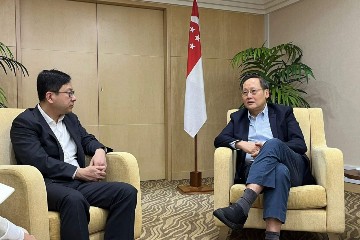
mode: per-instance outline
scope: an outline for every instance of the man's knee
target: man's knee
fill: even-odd
[[[129,184],[125,183],[125,186],[127,187],[125,187],[127,194],[131,197],[136,199],[137,198],[137,194],[138,190],[133,186]]]
[[[117,192],[119,193],[118,196],[123,199],[133,199],[136,203],[137,198],[137,194],[138,190],[133,186],[130,184],[126,183],[122,183],[118,182],[120,183],[115,183],[116,185]]]
[[[84,205],[90,207],[89,203],[87,201],[83,195],[80,192],[76,191],[71,191],[68,195],[64,197],[63,202],[64,204],[71,205]]]
[[[279,164],[278,166],[277,164],[276,171],[276,175],[280,178],[285,178],[290,179],[290,173],[288,167],[283,164]]]
[[[265,146],[271,148],[282,146],[285,144],[284,142],[276,138],[272,138],[272,139],[267,140],[265,144],[264,143],[264,148]]]

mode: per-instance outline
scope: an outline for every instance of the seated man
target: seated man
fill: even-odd
[[[242,197],[235,203],[228,207],[215,210],[214,215],[227,226],[235,230],[241,230],[246,222],[250,208],[260,193],[264,193],[264,204],[263,217],[266,222],[265,239],[279,239],[281,226],[285,222],[286,216],[288,196],[291,187],[307,184],[314,183],[314,179],[311,175],[309,168],[309,161],[305,154],[307,150],[303,135],[291,107],[268,103],[269,87],[266,81],[253,73],[244,77],[241,85],[242,97],[245,108],[232,114],[230,122],[216,138],[214,143],[215,147],[227,147],[238,150],[238,155],[235,183],[246,183],[246,189]]]
[[[10,133],[11,139],[18,164],[32,165],[42,173],[46,186],[49,211],[59,211],[61,223],[60,231],[62,240],[89,240],[88,224],[90,220],[89,207],[94,206],[109,210],[104,239],[109,240],[127,240],[134,239],[134,227],[137,192],[136,188],[126,183],[116,182],[102,182],[106,175],[106,154],[108,149],[92,135],[87,133],[76,116],[72,111],[76,99],[69,75],[57,70],[44,70],[37,77],[37,90],[40,103],[34,108],[28,109],[19,115],[13,122]],[[92,156],[89,166],[85,166],[85,155]]]

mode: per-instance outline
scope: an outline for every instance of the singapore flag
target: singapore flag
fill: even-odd
[[[202,60],[200,38],[199,16],[197,2],[194,0],[193,3],[189,32],[188,54],[187,73],[186,85],[185,98],[184,121],[184,129],[190,136],[194,138],[207,119],[205,98],[204,85],[203,75]]]

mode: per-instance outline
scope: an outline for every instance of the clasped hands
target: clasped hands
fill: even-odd
[[[251,155],[254,159],[258,154],[260,150],[263,145],[263,143],[261,142],[254,142],[244,141],[241,141],[237,142],[236,145],[235,145],[237,149],[240,149],[245,152],[251,154]]]
[[[107,164],[106,161],[106,154],[104,150],[102,149],[97,149],[95,153],[90,162],[89,166],[88,166],[84,168],[78,168],[77,172],[76,173],[75,178],[78,179],[85,181],[99,181],[105,179],[106,173]]]

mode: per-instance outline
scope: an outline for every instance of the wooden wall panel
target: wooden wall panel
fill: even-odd
[[[137,158],[140,170],[141,180],[158,179],[165,179],[165,81],[164,14],[162,10],[136,8],[123,6],[98,5],[98,26],[99,66],[98,71],[99,75],[100,93],[99,98],[100,139],[117,150],[130,152]]]
[[[99,115],[101,124],[164,124],[164,61],[163,57],[145,57],[129,55],[99,54],[99,77],[101,86]]]
[[[99,23],[98,28],[100,38],[99,39],[99,52],[104,53],[130,55],[153,56],[164,56],[164,35],[163,10],[145,9],[130,7],[106,5],[100,5],[98,7],[98,19]]]
[[[97,51],[96,18],[96,4],[59,0],[33,0],[29,1],[25,0],[21,0],[21,47],[27,49],[40,49],[64,51],[89,52],[95,53]]]
[[[16,46],[16,42],[15,27],[16,26],[15,19],[15,0],[1,0],[0,3],[0,17],[1,29],[0,42],[1,42],[8,46]]]
[[[148,124],[143,124],[139,125],[135,124],[132,125],[128,124],[126,125],[100,125],[99,128],[100,140],[105,144],[114,148],[114,151],[123,151],[128,152],[134,155],[138,161],[141,180],[143,181],[148,180],[161,179],[165,179],[165,160],[164,153],[165,151],[164,124],[156,124],[152,125]]]
[[[29,71],[30,77],[22,79],[21,86],[21,91],[19,94],[19,102],[21,107],[33,107],[38,101],[36,90],[36,80],[38,73],[44,69],[57,69],[67,73],[72,77],[72,83],[76,93],[77,101],[75,105],[74,111],[79,117],[84,126],[98,124],[98,91],[97,68],[97,52],[96,9],[96,5],[89,3],[67,1],[51,0],[36,0],[28,1],[22,0],[20,5],[21,21],[21,41],[22,61]]]

